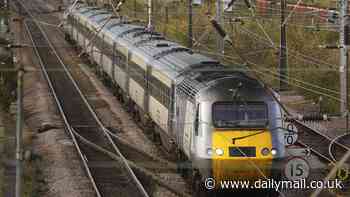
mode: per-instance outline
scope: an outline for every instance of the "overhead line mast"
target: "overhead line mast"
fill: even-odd
[[[288,75],[287,56],[287,39],[286,24],[285,19],[286,21],[286,0],[281,0],[280,2],[281,10],[281,14],[280,39],[280,46],[279,61],[280,87],[280,91],[284,91],[288,89]]]
[[[17,113],[16,122],[16,156],[15,154],[16,160],[16,175],[15,196],[17,197],[21,197],[23,193],[23,121],[24,123],[23,114],[23,102],[24,74],[24,70],[21,53],[23,49],[19,48],[17,51],[17,55],[19,59],[14,59],[14,63],[17,64],[17,110],[16,115]],[[20,29],[19,40],[22,41],[22,30],[24,23],[24,19],[22,16],[22,8],[20,5],[19,10],[19,16],[18,20]]]
[[[151,31],[153,30],[152,19],[152,13],[153,15],[152,10],[152,0],[148,0],[148,6],[147,4],[148,12],[148,23],[147,28],[150,32]]]
[[[222,26],[224,25],[223,20],[222,14],[223,12],[223,0],[217,0],[217,3],[216,8],[217,6],[216,15],[216,20],[218,24],[223,28],[221,29],[225,28]],[[219,34],[217,34],[217,50],[219,55],[225,54],[224,53],[224,38]]]

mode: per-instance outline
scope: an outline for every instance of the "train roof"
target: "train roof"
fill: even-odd
[[[121,18],[113,17],[109,11],[95,7],[80,6],[72,11],[72,14],[77,16],[86,21],[96,30],[102,29],[100,33],[108,36],[118,44],[127,48],[132,54],[140,57],[149,65],[151,65],[164,74],[176,83],[180,83],[186,81],[192,86],[205,86],[205,82],[209,82],[215,80],[215,76],[218,78],[227,77],[229,72],[230,77],[236,76],[241,78],[243,74],[240,70],[245,67],[239,67],[240,71],[234,71],[227,72],[226,67],[220,64],[220,62],[214,59],[192,51],[192,50],[174,42],[168,40],[158,33],[147,30],[145,27],[132,24]],[[218,73],[213,75],[208,75],[208,70]],[[194,69],[201,70],[205,70],[203,71],[193,72]],[[111,17],[112,17],[107,24],[106,21]]]

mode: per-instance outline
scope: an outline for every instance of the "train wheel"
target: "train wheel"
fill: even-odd
[[[99,67],[98,67],[97,66],[95,67],[95,73],[98,79],[99,78]],[[93,65],[91,62],[89,64]],[[90,61],[90,60],[87,60]],[[89,59],[89,58],[88,58]]]
[[[186,163],[185,161],[185,167],[184,165],[185,169],[185,176],[188,180],[189,182],[193,182],[192,178],[193,179],[192,173],[193,175],[193,169],[192,164],[188,159]]]
[[[118,87],[116,85],[113,93],[116,97],[118,101],[122,100],[120,99],[120,95],[119,91],[120,91]]]
[[[189,162],[184,154],[179,150],[178,149],[177,158],[177,169],[178,173],[180,173],[185,179],[189,179],[190,181],[191,182],[193,178],[192,167],[190,167]]]
[[[102,81],[104,84],[103,72],[101,68],[99,68],[98,72],[98,76]]]
[[[102,73],[103,84],[108,88],[109,88],[109,81],[106,76],[106,74],[103,70]]]
[[[123,100],[124,99],[123,105],[124,104],[123,106],[128,113],[130,113],[130,99],[128,97],[124,96]]]
[[[121,104],[125,103],[124,102],[123,97],[123,92],[121,88],[119,87],[118,86],[117,93],[117,97]]]
[[[115,96],[119,101],[118,96],[118,89],[116,85],[114,83],[112,91],[113,96]]]
[[[206,190],[203,185],[203,182],[201,181],[201,177],[200,177],[197,172],[195,176],[194,174],[193,181],[193,195],[191,196],[196,197],[207,197],[208,195],[207,191]]]
[[[147,130],[149,119],[148,121],[148,116],[147,114],[142,112],[143,113],[139,113],[140,124],[141,124],[143,129],[146,130]],[[145,132],[146,134],[146,131]]]
[[[161,145],[162,143],[161,142],[161,138],[159,133],[155,132],[154,131],[153,140],[154,138],[154,143],[157,145]]]

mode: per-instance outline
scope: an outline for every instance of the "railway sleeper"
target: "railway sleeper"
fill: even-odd
[[[194,171],[192,167],[192,163],[190,162],[186,156],[182,151],[181,149],[177,148],[176,150],[177,172],[179,173],[185,178],[190,180],[190,183],[193,179],[193,177],[192,176]]]
[[[42,133],[55,129],[59,129],[60,127],[52,123],[46,122],[45,122],[41,124],[37,131],[39,132],[37,133]]]
[[[71,38],[71,36],[67,33],[65,33],[65,40],[74,47],[76,47],[77,44],[75,40]]]

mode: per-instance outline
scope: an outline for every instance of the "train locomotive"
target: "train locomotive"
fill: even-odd
[[[86,52],[111,84],[116,93],[123,101],[128,103],[131,111],[138,116],[143,125],[151,125],[154,136],[158,136],[161,145],[172,154],[176,154],[179,160],[179,170],[190,176],[194,187],[198,192],[202,190],[203,181],[210,177],[217,181],[237,179],[244,180],[254,180],[275,177],[279,176],[281,162],[285,156],[285,149],[280,106],[274,97],[268,92],[263,84],[252,76],[239,65],[224,66],[218,61],[195,52],[174,42],[167,40],[160,34],[141,26],[132,24],[122,18],[112,16],[110,11],[103,9],[79,4],[66,17],[64,26],[67,40],[73,41]]]

